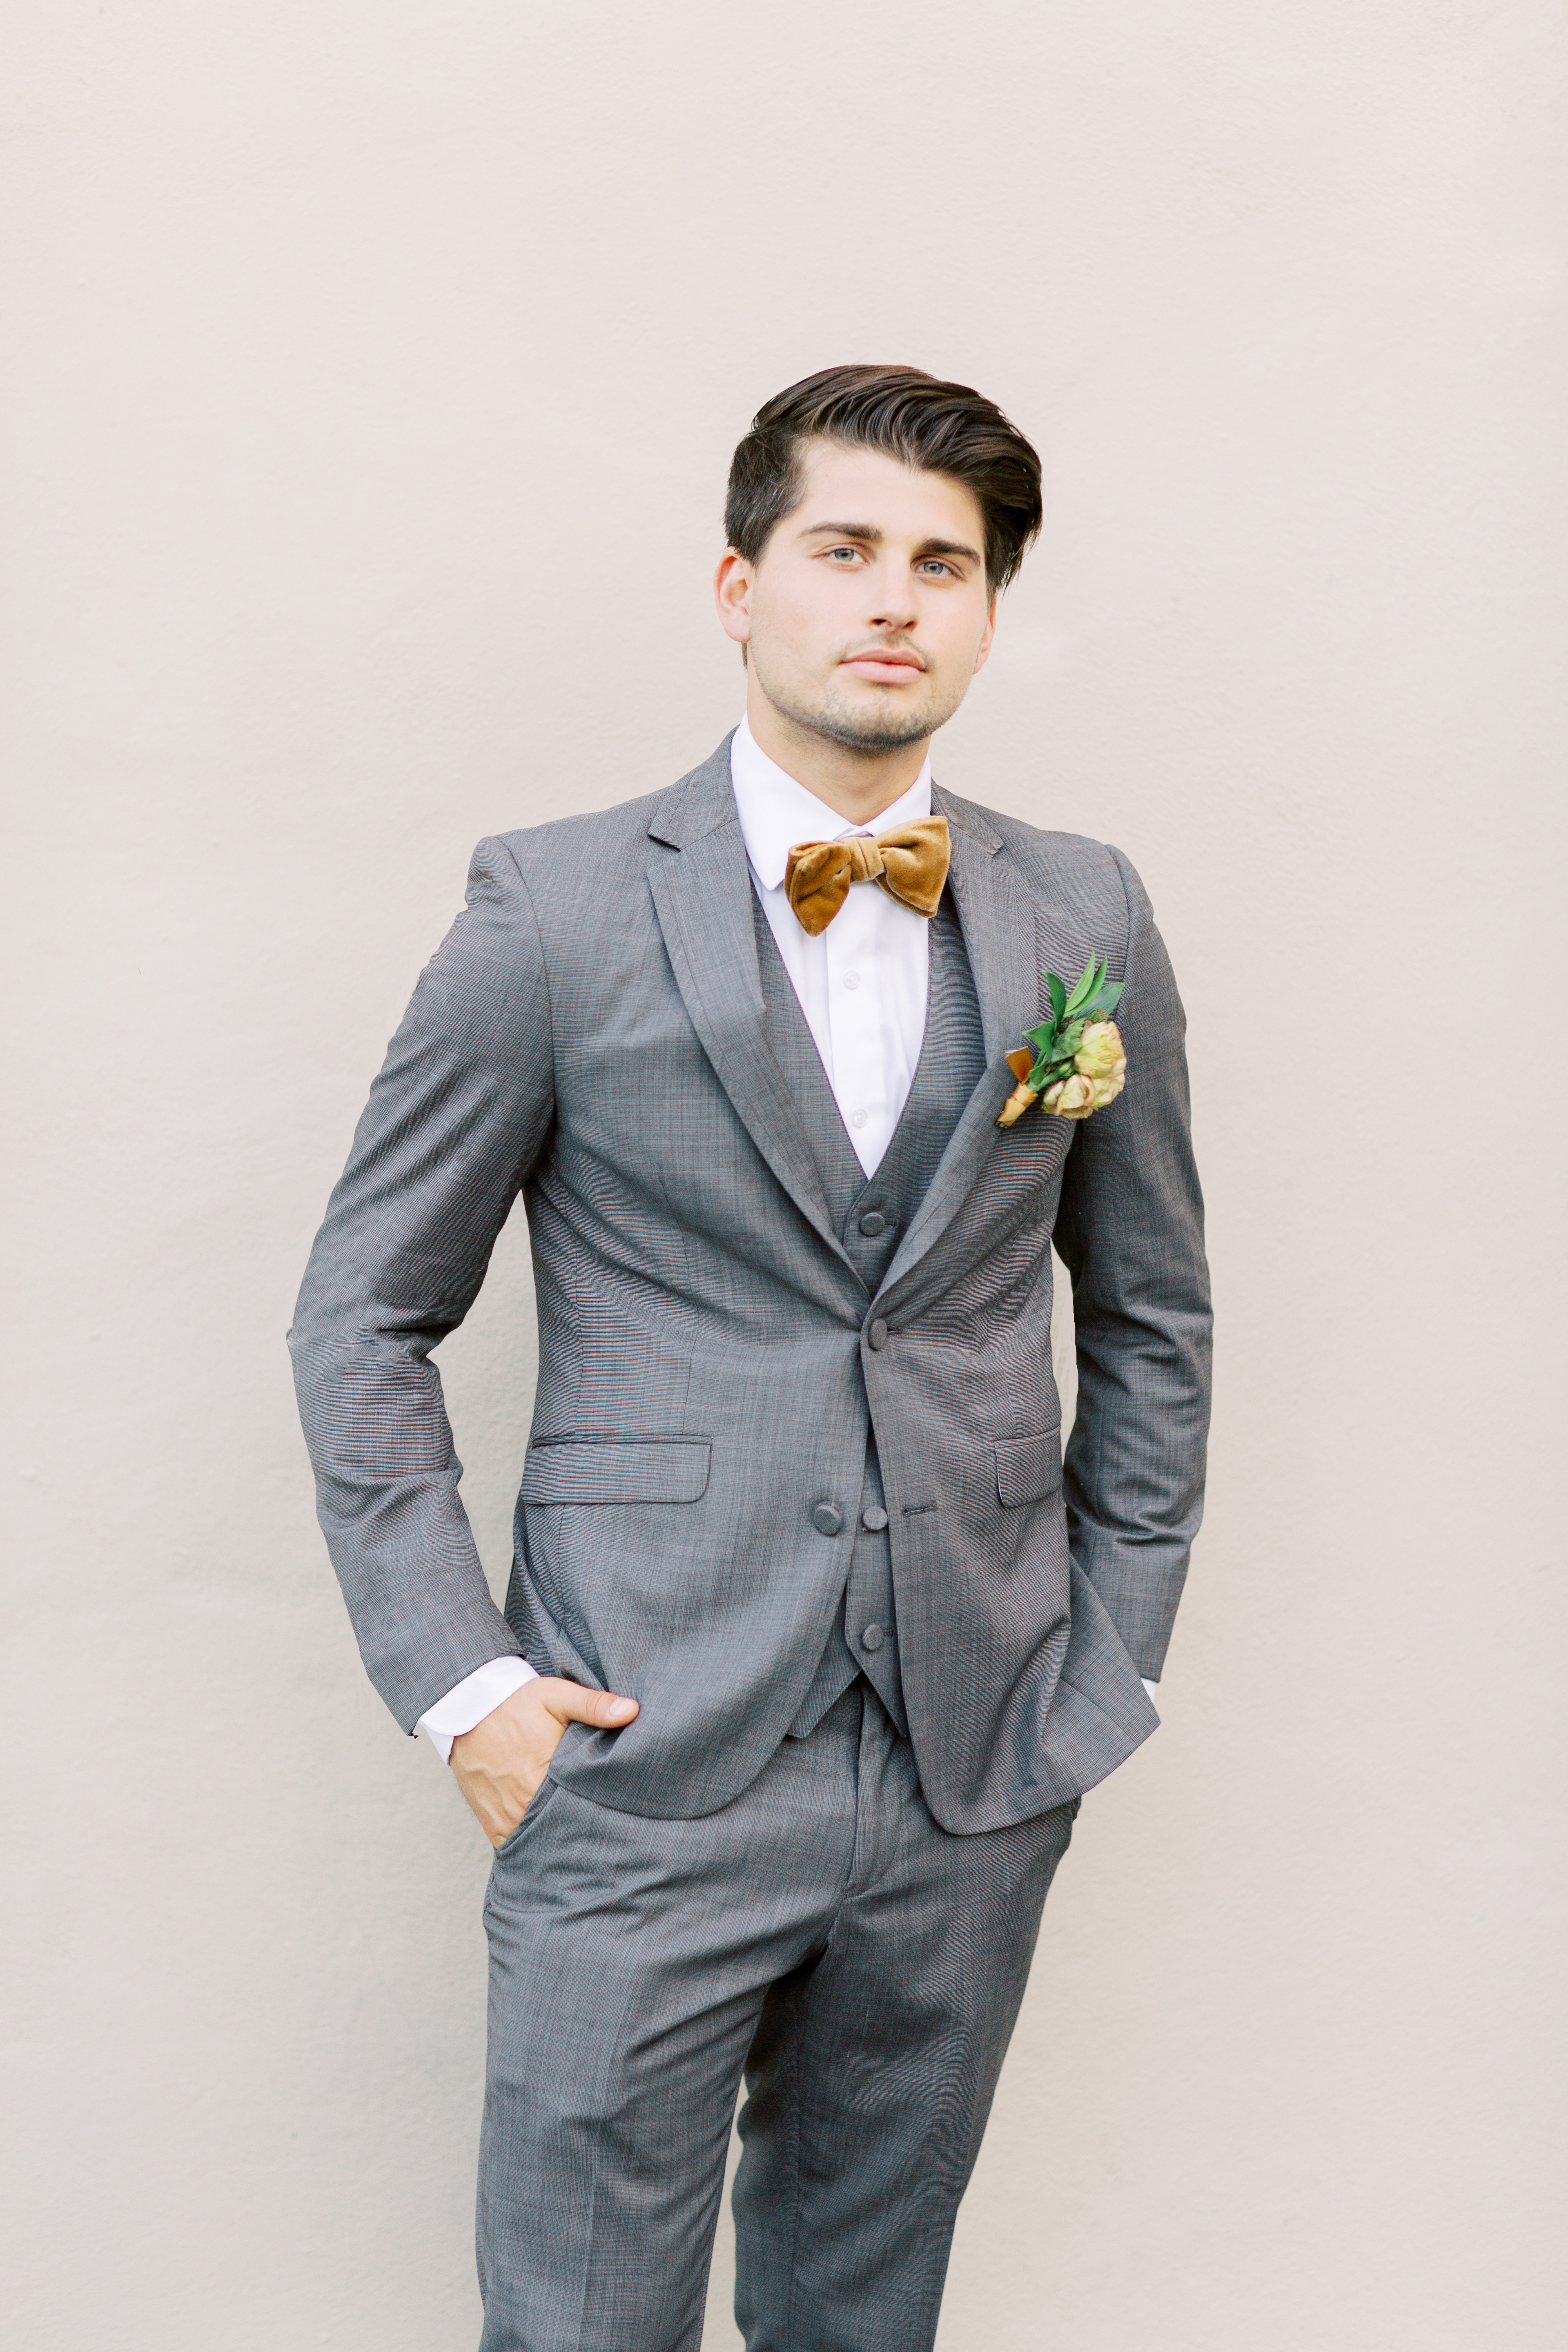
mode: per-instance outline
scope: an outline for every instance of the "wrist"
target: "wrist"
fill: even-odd
[[[419,1718],[417,1728],[424,1732],[444,1762],[449,1762],[454,1740],[468,1733],[521,1687],[539,1678],[536,1670],[519,1655],[505,1655],[487,1662],[459,1682]]]

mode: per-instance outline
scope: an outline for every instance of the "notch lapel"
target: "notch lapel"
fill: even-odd
[[[679,851],[676,856],[656,852],[647,867],[647,879],[672,970],[689,1017],[726,1095],[777,1181],[852,1277],[857,1289],[865,1289],[834,1226],[823,1183],[802,1119],[767,1040],[752,912],[752,887],[731,784],[728,737],[712,758],[664,797],[648,828],[651,838]]]
[[[885,1296],[929,1251],[948,1225],[980,1173],[999,1136],[995,1119],[1016,1082],[1004,1056],[1040,1018],[1042,985],[1037,939],[1037,904],[1000,838],[976,810],[933,784],[932,810],[948,817],[952,855],[948,880],[964,939],[981,1014],[987,1066],[953,1130],[923,1200],[888,1270],[880,1295]]]

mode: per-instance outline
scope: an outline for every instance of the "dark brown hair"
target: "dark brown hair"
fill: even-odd
[[[772,531],[800,502],[801,445],[816,436],[877,449],[918,468],[941,473],[963,482],[975,497],[983,516],[986,579],[994,592],[1008,585],[1041,525],[1040,461],[1035,449],[996,405],[966,385],[941,381],[911,366],[859,364],[831,368],[795,384],[765,403],[733,454],[723,520],[728,542],[751,562],[758,560]]]

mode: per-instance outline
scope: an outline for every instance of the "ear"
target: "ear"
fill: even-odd
[[[984,631],[976,654],[973,668],[976,675],[984,666],[991,649],[995,631],[997,610],[997,599],[994,596],[991,601]]]
[[[744,646],[751,635],[750,604],[753,577],[752,568],[744,557],[733,547],[727,549],[717,568],[714,579],[715,602],[721,627],[731,640]]]

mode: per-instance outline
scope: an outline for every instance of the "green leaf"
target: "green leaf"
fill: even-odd
[[[1119,982],[1103,986],[1090,1001],[1080,1008],[1077,1016],[1086,1021],[1109,1018],[1120,999],[1124,983]]]
[[[1097,992],[1106,968],[1104,960],[1091,956],[1068,1001],[1067,1011],[1069,1016],[1079,1011]]]
[[[1069,993],[1062,978],[1051,971],[1042,974],[1050,997],[1054,1016],[1024,1034],[1024,1040],[1035,1049],[1036,1060],[1026,1084],[1039,1092],[1071,1073],[1085,1028],[1092,1021],[1109,1019],[1122,996],[1124,982],[1107,983],[1108,958],[1092,954]]]
[[[1072,1048],[1064,1048],[1063,1042],[1059,1039],[1053,1044],[1041,1047],[1026,1083],[1038,1090],[1070,1072],[1073,1067]]]

